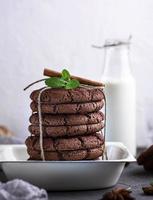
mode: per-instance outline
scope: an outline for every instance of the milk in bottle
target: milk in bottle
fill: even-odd
[[[135,85],[135,81],[132,75],[130,67],[129,58],[129,48],[130,44],[128,42],[120,41],[106,41],[104,47],[105,55],[104,70],[102,78],[102,82],[106,84],[104,89],[106,97],[106,141],[117,141],[121,142],[126,145],[129,150],[135,155],[136,153],[136,118],[135,120],[136,112],[136,102]]]

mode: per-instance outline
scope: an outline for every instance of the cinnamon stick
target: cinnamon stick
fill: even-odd
[[[100,82],[95,81],[80,77],[72,75],[71,74],[71,78],[74,79],[78,80],[81,84],[89,85],[94,86],[104,87],[104,84]],[[43,75],[44,74],[45,76],[52,77],[60,77],[61,75],[62,74],[58,72],[53,70],[47,69],[45,67]]]

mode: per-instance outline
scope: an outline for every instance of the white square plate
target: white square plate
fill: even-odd
[[[25,145],[0,145],[0,160],[1,166],[5,173],[8,179],[20,178],[40,187],[49,190],[55,190],[53,191],[62,190],[80,190],[99,189],[114,186],[117,182],[124,168],[126,162],[134,162],[135,159],[128,150],[122,143],[114,142],[107,142],[106,144],[107,152],[109,160],[105,160],[69,161],[27,161],[28,157]]]

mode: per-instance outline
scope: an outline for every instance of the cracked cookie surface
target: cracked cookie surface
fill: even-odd
[[[57,114],[61,114],[66,113],[64,114],[79,113],[87,113],[96,112],[102,109],[104,105],[104,101],[102,100],[100,101],[95,102],[77,103],[58,104],[42,103],[41,104],[41,112],[44,113]],[[30,106],[33,112],[38,112],[38,103],[33,101],[32,101]]]
[[[62,88],[54,89],[56,88],[50,88],[42,92],[40,100],[42,101],[40,102],[48,102],[52,104],[68,103],[85,102],[100,101],[104,99],[103,90],[100,88],[93,88],[95,87],[87,88],[80,88],[82,87],[70,90],[66,90]],[[41,89],[37,90],[36,90],[31,93],[30,97],[33,101],[38,102],[38,96]]]
[[[102,157],[103,152],[102,148],[93,148],[95,149],[78,150],[67,151],[53,152],[44,152],[46,162],[47,161],[55,160],[53,161],[61,160],[69,160],[73,161],[82,160],[91,160],[98,159],[101,155]],[[30,157],[29,160],[42,160],[41,157],[41,152],[39,151],[28,149],[27,150],[27,151]]]
[[[69,138],[58,138],[54,139],[50,138],[44,138],[43,141],[43,147],[44,151],[59,151],[78,150],[82,150],[86,149],[97,148],[101,147],[104,142],[102,135],[100,133],[96,133],[88,136],[81,136]],[[28,148],[29,149],[33,150],[40,151],[40,146],[39,137],[31,136],[29,136],[26,140],[26,142],[25,142]]]
[[[88,135],[92,133],[99,132],[104,126],[104,122],[102,122],[95,124],[82,125],[78,125],[70,126],[72,125],[66,126],[44,126],[42,127],[43,133],[43,137],[53,137],[53,138],[66,136],[69,137],[80,135]],[[39,136],[40,134],[40,132],[39,125],[30,125],[29,128],[30,133],[35,136]]]
[[[94,112],[96,113],[80,114],[70,114],[66,115],[62,114],[58,115],[44,114],[42,114],[42,125],[53,126],[60,126],[75,125],[79,125],[94,124],[102,122],[104,119],[104,114],[101,112]],[[39,114],[36,113],[32,114],[29,120],[34,125],[39,125],[39,120],[38,115]]]

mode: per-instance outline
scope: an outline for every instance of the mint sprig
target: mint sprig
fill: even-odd
[[[70,79],[70,72],[69,74],[68,70],[64,69],[62,71],[62,77],[60,77],[66,81],[69,81]]]
[[[80,85],[79,81],[75,79],[71,79],[69,71],[65,69],[63,69],[61,75],[61,77],[51,77],[45,80],[45,84],[49,87],[56,88],[74,89],[80,86]]]
[[[74,88],[72,89],[79,87],[80,84],[78,80],[72,79],[73,80],[69,80],[65,86],[65,89],[71,89]]]
[[[63,79],[56,77],[52,77],[50,78],[49,78],[45,80],[45,84],[49,87],[57,88],[64,87],[65,87],[65,81]]]

